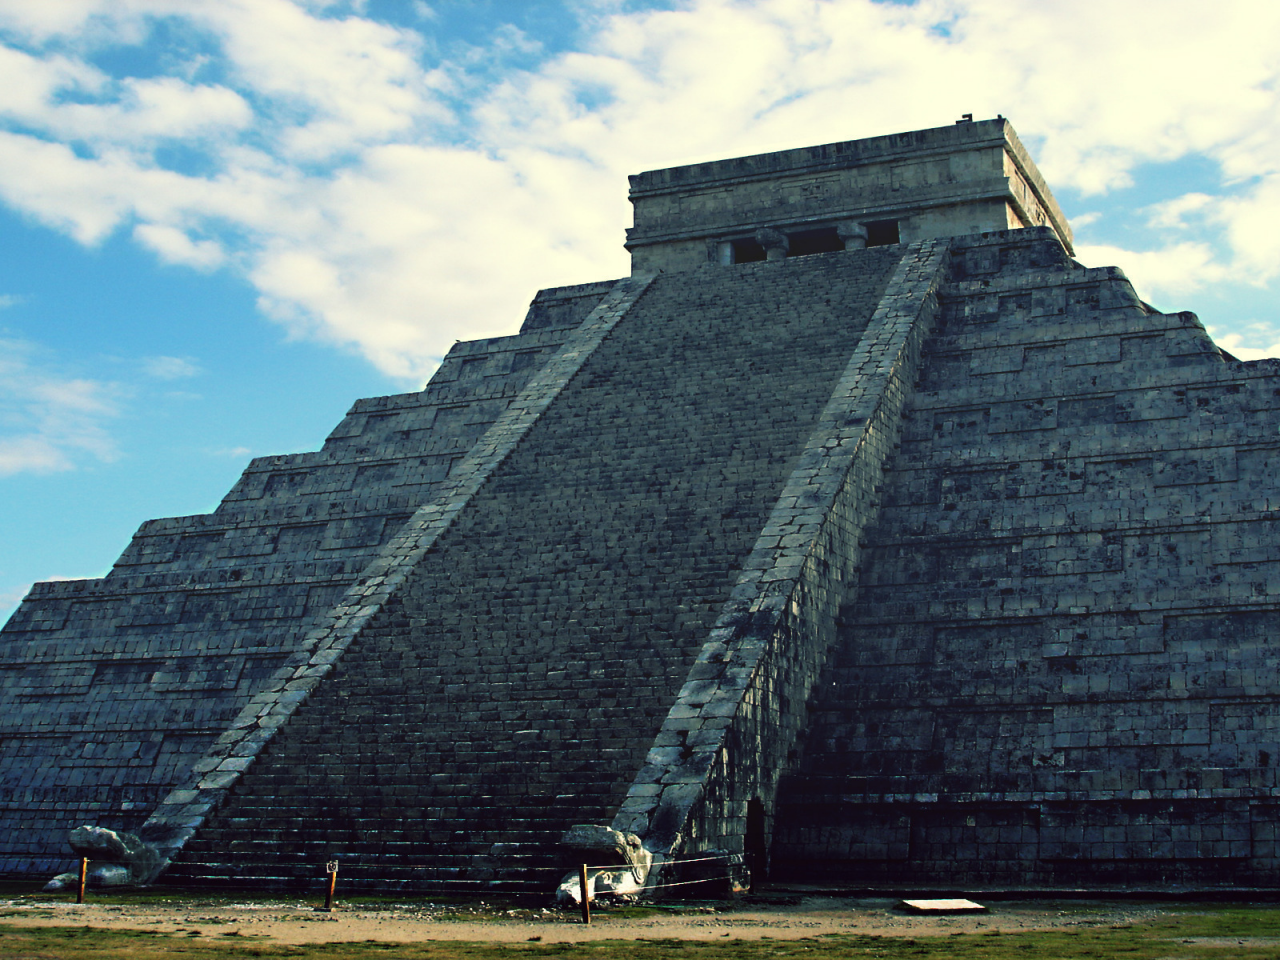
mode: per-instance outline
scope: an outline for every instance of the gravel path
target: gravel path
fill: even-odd
[[[987,913],[956,916],[914,916],[897,911],[897,901],[810,896],[782,904],[746,903],[659,910],[635,917],[597,910],[589,927],[581,924],[578,914],[539,908],[506,909],[482,905],[441,905],[419,902],[340,905],[331,913],[317,912],[312,904],[298,901],[174,900],[133,904],[45,902],[23,898],[0,900],[0,922],[22,926],[63,925],[150,929],[193,936],[244,936],[291,944],[374,940],[393,943],[438,940],[501,942],[538,941],[550,943],[613,939],[796,939],[836,933],[901,937],[936,936],[957,933],[1083,928],[1151,920],[1166,914],[1170,909],[1161,905],[1076,901],[994,902]]]

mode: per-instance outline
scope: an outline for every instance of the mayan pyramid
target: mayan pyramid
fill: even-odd
[[[138,834],[175,880],[300,883],[337,858],[349,884],[552,890],[564,865],[566,831],[632,838],[636,876],[655,890],[699,854],[745,856],[755,876],[870,887],[1280,886],[1275,834],[1280,805],[1280,470],[1280,363],[1238,361],[1215,346],[1193,314],[1160,314],[1140,300],[1120,270],[1075,262],[1069,226],[1009,123],[999,119],[643,173],[632,178],[631,277],[539,292],[518,335],[457,344],[421,392],[358,401],[317,452],[255,459],[213,514],[146,521],[105,579],[37,584],[0,634],[0,872],[46,876],[69,866],[68,831],[85,824]]]

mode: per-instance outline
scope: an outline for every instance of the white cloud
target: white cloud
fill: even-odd
[[[154,378],[169,381],[192,377],[202,372],[200,366],[189,358],[185,358],[166,356],[144,357],[143,368],[146,374]]]
[[[1276,231],[1280,219],[1280,170],[1259,179],[1253,188],[1241,194],[1225,197],[1218,202],[1217,219],[1223,226],[1228,239],[1236,272],[1244,279],[1257,284],[1266,283],[1280,274],[1280,232]],[[1280,137],[1276,145],[1280,149]]]
[[[1233,325],[1235,329],[1227,330],[1210,325],[1206,327],[1217,343],[1231,354],[1242,360],[1253,360],[1280,357],[1280,320],[1260,320],[1254,319]]]
[[[21,341],[0,339],[0,477],[21,473],[49,473],[72,469],[85,457],[111,462],[118,452],[104,425],[118,413],[117,399],[121,389],[114,383],[62,376],[38,361],[32,346]]]
[[[1111,245],[1076,243],[1078,257],[1094,265],[1121,264],[1135,284],[1153,293],[1176,295],[1221,283],[1249,284],[1260,288],[1280,274],[1280,240],[1275,229],[1276,217],[1280,215],[1280,175],[1261,177],[1244,195],[1213,196],[1200,192],[1187,193],[1153,205],[1145,210],[1149,227],[1157,234],[1171,239],[1197,233],[1201,239],[1176,240],[1157,250],[1135,251]],[[1078,228],[1092,222],[1078,216],[1073,223]]]
[[[107,76],[90,64],[60,55],[37,56],[9,47],[0,47],[0,80],[4,85],[4,99],[0,107],[5,117],[25,122],[47,123],[50,110],[58,96],[69,94],[90,94],[99,91],[108,81]]]
[[[593,249],[574,235],[585,219],[568,206],[560,219],[547,216],[548,198],[535,168],[521,184],[516,167],[457,149],[393,146],[370,152],[362,169],[345,174],[316,193],[318,199],[341,230],[326,230],[277,241],[261,253],[251,277],[262,293],[262,308],[301,335],[312,335],[358,346],[383,370],[406,377],[419,376],[452,342],[451,331],[464,328],[470,337],[506,333],[522,315],[522,305],[548,277],[587,280],[626,272],[616,249]],[[601,196],[599,207],[609,208],[603,197],[610,186],[588,167],[576,178],[581,198]],[[613,201],[626,203],[615,187]]]
[[[240,79],[258,95],[278,99],[282,105],[292,105],[304,122],[279,126],[278,142],[285,155],[308,161],[320,160],[365,143],[377,143],[413,131],[420,120],[448,120],[447,112],[434,102],[432,90],[444,80],[421,68],[415,59],[421,42],[417,34],[353,16],[339,20],[316,17],[290,0],[228,0],[201,6],[196,18],[211,26],[223,39],[229,60]],[[174,3],[174,13],[183,11],[183,3]]]
[[[6,621],[13,610],[15,610],[31,588],[32,583],[22,583],[24,584],[0,586],[0,622]]]
[[[1262,341],[1266,345],[1259,347],[1250,346],[1246,335],[1233,332],[1214,337],[1218,345],[1238,359],[1248,361],[1280,357],[1280,337]]]
[[[104,15],[108,10],[108,3],[103,0],[57,0],[57,2],[33,3],[28,0],[0,0],[0,26],[30,41],[43,42],[52,37],[86,29],[91,17]],[[126,0],[117,0],[119,12],[134,15],[146,11],[146,5]]]
[[[173,226],[150,223],[136,225],[133,232],[134,237],[160,255],[166,262],[182,264],[199,269],[211,269],[222,265],[226,259],[225,251],[215,239],[194,240],[185,232]]]
[[[42,118],[49,131],[67,139],[82,140],[99,147],[114,143],[124,144],[132,148],[146,147],[153,141],[212,137],[249,126],[253,115],[246,102],[236,93],[223,87],[189,84],[177,78],[167,77],[155,79],[127,79],[121,83],[117,102],[105,104],[65,104],[44,112]]]
[[[1110,245],[1077,244],[1075,252],[1078,260],[1092,267],[1120,265],[1141,298],[1150,299],[1159,296],[1175,296],[1221,281],[1227,270],[1215,259],[1214,250],[1204,243],[1182,242],[1153,251],[1133,251]]]
[[[1222,3],[1207,18],[1198,0],[1053,4],[991,0],[924,0],[908,5],[854,0],[690,0],[674,10],[627,12],[617,2],[580,3],[583,43],[522,72],[500,67],[507,52],[539,57],[538,44],[512,27],[496,30],[488,49],[432,67],[424,35],[359,16],[325,16],[326,4],[270,0],[64,0],[56,5],[0,0],[0,24],[15,41],[0,59],[0,111],[11,127],[0,135],[0,198],[86,244],[124,228],[165,261],[205,269],[233,266],[257,284],[262,310],[295,333],[356,348],[386,373],[423,377],[454,339],[512,331],[535,288],[624,274],[625,174],[649,168],[944,124],[964,113],[1013,116],[1051,183],[1092,194],[1123,187],[1147,166],[1199,154],[1221,167],[1223,189],[1171,198],[1148,211],[1152,253],[1082,245],[1090,263],[1119,263],[1142,289],[1173,294],[1211,283],[1267,283],[1280,269],[1280,19],[1280,5]],[[203,35],[219,81],[196,82],[202,60],[172,63],[169,76],[108,77],[91,54],[144,41],[160,17]],[[159,148],[176,141],[199,153],[208,169],[166,169]],[[431,5],[416,4],[423,31],[435,28]]]
[[[1191,226],[1188,220],[1188,215],[1201,215],[1212,209],[1215,199],[1207,194],[1195,192],[1183,195],[1154,205],[1147,210],[1149,224],[1156,228],[1167,230],[1184,230]]]

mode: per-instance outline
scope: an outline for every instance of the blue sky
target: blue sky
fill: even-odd
[[[1223,345],[1245,359],[1280,354],[1280,230],[1280,4],[1198,2],[951,0],[892,3],[867,0],[351,0],[0,0],[0,455],[0,618],[6,617],[34,580],[103,575],[143,519],[211,510],[251,457],[316,448],[355,398],[419,388],[453,341],[513,332],[537,288],[625,275],[626,175],[644,169],[947,124],[964,114],[1010,116],[1072,221],[1082,262],[1123,267],[1146,299],[1165,310],[1194,309]]]

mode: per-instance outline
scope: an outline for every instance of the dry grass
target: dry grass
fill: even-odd
[[[954,958],[958,960],[1067,960],[1082,958],[1109,960],[1198,960],[1202,958],[1280,959],[1280,908],[1188,905],[1171,907],[1163,918],[1149,923],[1113,925],[1073,931],[963,933],[942,937],[826,936],[806,939],[697,941],[664,940],[598,941],[574,944],[435,942],[400,944],[373,942],[285,945],[230,932],[191,931],[172,933],[80,927],[17,927],[0,923],[0,956],[8,960],[235,960],[252,957],[268,958],[313,957],[322,960],[356,960],[414,958],[428,960],[535,960],[541,958],[657,960],[676,957],[686,960],[761,960],[784,957],[799,960],[844,960],[848,958]]]

